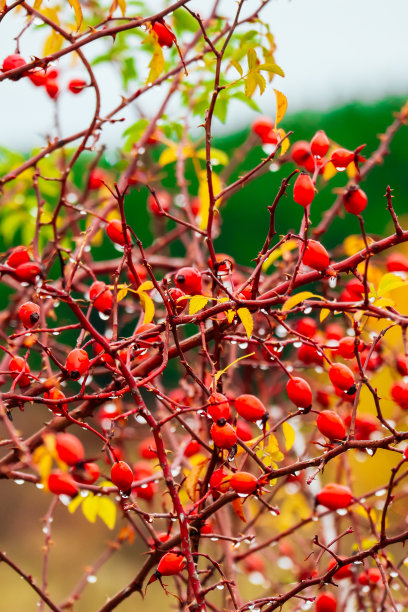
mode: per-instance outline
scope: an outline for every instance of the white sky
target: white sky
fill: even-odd
[[[408,36],[406,32],[408,20],[408,0],[273,0],[263,13],[269,21],[278,47],[276,59],[286,73],[285,79],[276,78],[274,86],[284,91],[288,98],[290,111],[331,108],[353,100],[374,101],[388,95],[403,95],[408,93]],[[1,82],[0,144],[17,149],[25,149],[42,144],[46,135],[50,133],[54,136],[53,125],[54,106],[43,89],[34,87],[27,79],[17,82]],[[93,107],[94,93],[90,90],[76,96],[64,92],[60,99],[63,135],[86,128]],[[120,83],[112,67],[98,67],[97,72],[104,84],[102,88],[103,111],[107,112],[120,101]],[[21,19],[8,15],[0,25],[0,59],[13,52],[15,45],[13,38],[21,27]],[[229,132],[253,119],[253,112],[240,103],[230,115],[226,125],[218,128]],[[44,31],[29,33],[22,37],[21,51],[27,58],[34,54],[40,55]],[[126,124],[122,123],[108,128],[104,137],[109,144],[121,145],[120,135]],[[271,87],[259,101],[264,112],[274,114],[274,95]],[[227,14],[232,15],[236,4],[233,0],[222,0]],[[61,82],[79,74],[67,63],[65,67],[66,74]],[[155,107],[159,95],[151,93],[146,112]],[[190,6],[203,11],[204,0],[193,0]],[[151,0],[152,11],[159,10],[162,4],[161,0]],[[247,0],[247,10],[252,11],[258,0]],[[127,117],[127,123],[136,120],[134,108]],[[91,50],[85,53],[91,58]]]

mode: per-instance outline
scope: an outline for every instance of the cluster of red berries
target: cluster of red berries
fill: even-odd
[[[23,76],[27,76],[34,85],[38,87],[44,87],[49,97],[53,99],[57,98],[60,92],[60,88],[58,82],[58,68],[52,67],[48,69],[36,68],[26,72]],[[19,68],[26,65],[26,62],[22,56],[18,54],[11,54],[4,59],[1,69],[3,73]],[[72,78],[68,84],[68,90],[74,94],[79,94],[87,85],[86,81],[80,78]],[[18,80],[19,76],[9,77],[13,80]]]

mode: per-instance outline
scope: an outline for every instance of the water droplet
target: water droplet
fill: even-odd
[[[279,338],[283,338],[286,337],[287,333],[288,333],[285,327],[281,325],[278,325],[275,330],[275,335],[279,337]]]
[[[344,509],[339,509],[335,512],[340,516],[345,516],[347,513],[347,509],[343,508]]]
[[[47,535],[49,534],[49,530],[47,526],[44,526],[42,530],[43,533]]]
[[[36,485],[35,485],[37,489],[44,489],[44,485],[41,483],[36,483]]]
[[[87,582],[93,584],[91,583],[96,583],[97,581],[97,577],[94,575],[90,575],[88,576],[87,577]]]
[[[332,275],[329,279],[329,287],[333,289],[336,287],[337,283],[337,277],[333,276]]]
[[[306,307],[304,310],[304,314],[310,314],[312,312],[312,308],[310,307]]]
[[[15,484],[19,485],[23,485],[25,481],[22,479],[16,479],[14,480]]]
[[[303,343],[299,341],[297,341],[293,343],[293,345],[295,348],[299,348],[301,347]]]
[[[387,493],[386,489],[380,489],[382,490],[378,490],[375,494],[376,497],[381,497]]]

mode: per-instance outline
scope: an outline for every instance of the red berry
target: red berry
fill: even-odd
[[[17,68],[25,65],[27,63],[22,56],[18,54],[12,54],[3,59],[2,69],[1,69],[3,73]],[[12,77],[13,80],[16,80],[21,77]]]
[[[320,242],[310,239],[307,241],[307,245],[303,255],[303,264],[315,270],[321,271],[325,271],[328,267],[330,263],[330,259],[328,254],[326,250]]]
[[[334,573],[333,578],[337,580],[346,579],[351,577],[352,575],[352,564],[347,564],[342,566]],[[332,559],[328,566],[328,570],[331,570],[337,564],[335,559]],[[340,557],[341,560],[344,560],[344,557]]]
[[[177,552],[167,552],[161,559],[158,565],[156,572],[161,576],[169,576],[174,575],[180,573],[184,569],[185,563],[185,558],[181,553]]]
[[[329,369],[329,376],[331,381],[334,386],[344,391],[349,395],[354,394],[356,390],[354,376],[352,372],[349,367],[341,363],[337,363],[331,365]]]
[[[90,288],[89,294],[90,298],[93,302],[94,307],[101,313],[110,314],[113,304],[113,294],[104,282],[100,281],[95,281]]]
[[[398,372],[401,376],[406,376],[408,375],[408,371],[407,360],[404,354],[399,354],[396,359],[396,368]]]
[[[176,39],[174,34],[169,26],[163,22],[156,21],[153,25],[152,29],[156,34],[158,38],[158,42],[161,47],[171,47]]]
[[[305,141],[296,141],[292,147],[291,151],[291,155],[292,159],[296,165],[304,166],[311,158],[314,167],[314,162],[309,142]]]
[[[266,409],[262,402],[255,396],[250,394],[243,394],[236,398],[235,403],[235,408],[240,416],[248,421],[252,422],[256,422],[264,417],[266,413]]]
[[[222,426],[223,421],[224,420],[220,419],[219,423],[213,423],[210,432],[211,437],[214,442],[215,446],[222,449],[231,449],[237,442],[237,435],[234,428],[230,424],[225,422]]]
[[[179,269],[175,276],[175,282],[178,288],[182,290],[187,294],[192,295],[200,294],[202,290],[202,280],[200,272],[196,268],[190,267],[186,267]]]
[[[81,93],[83,89],[87,86],[86,82],[82,79],[78,78],[74,78],[73,80],[72,78],[68,84],[68,88],[73,94],[77,94]]]
[[[343,196],[343,200],[345,208],[348,212],[357,215],[361,213],[365,209],[367,205],[367,196],[364,191],[356,186],[351,186],[346,192]]]
[[[125,246],[125,236],[123,232],[122,226],[122,222],[118,219],[114,219],[108,223],[107,228],[107,233],[110,239],[115,243],[121,246]],[[131,235],[129,229],[126,230],[127,237],[129,244],[131,241]]]
[[[313,346],[308,344],[303,344],[298,351],[298,358],[304,363],[308,365],[313,364],[322,365],[324,361],[323,355]]]
[[[171,205],[171,197],[168,192],[164,191],[156,191],[156,198],[150,193],[148,197],[147,204],[148,207],[153,214],[157,216],[162,216],[163,214],[160,209],[161,208],[165,213],[169,212]],[[157,201],[157,199],[161,207],[159,208]]]
[[[255,491],[258,485],[258,481],[256,477],[250,473],[246,472],[237,472],[231,476],[230,482],[230,486],[236,493],[241,494],[245,494],[249,495]]]
[[[314,198],[315,194],[315,188],[313,182],[311,178],[308,174],[301,173],[296,180],[294,185],[294,189],[293,193],[294,201],[304,207],[310,205]]]
[[[309,338],[313,338],[317,330],[317,324],[315,320],[310,317],[303,317],[302,319],[296,322],[295,328],[298,333]]]
[[[120,490],[126,492],[130,489],[134,478],[132,469],[130,467],[125,461],[119,461],[114,463],[111,469],[111,480],[116,487]]]
[[[235,262],[232,257],[226,254],[222,253],[217,253],[215,257],[217,263],[214,265],[210,256],[207,261],[209,267],[217,270],[215,271],[219,272],[229,273],[233,271]]]
[[[73,472],[73,476],[76,482],[83,484],[92,484],[96,482],[100,475],[100,471],[99,467],[96,463],[92,462],[85,462],[87,463],[80,464],[76,466]]]
[[[189,457],[193,456],[199,452],[201,447],[200,443],[195,439],[193,439],[189,441],[184,450],[184,455],[185,457]]]
[[[247,422],[240,419],[239,418],[236,425],[236,429],[237,437],[242,441],[246,442],[250,440],[254,437],[252,431],[251,427]]]
[[[316,598],[315,602],[315,606],[316,612],[337,612],[337,601],[334,595],[328,591],[322,593]]]
[[[34,282],[37,277],[41,274],[41,268],[35,263],[31,262],[27,262],[19,265],[15,269],[15,274],[16,278],[22,282],[26,282],[30,283]]]
[[[81,441],[74,435],[67,433],[61,433],[56,436],[56,450],[59,457],[63,462],[70,466],[74,466],[78,463],[83,461],[85,457],[85,452]]]
[[[343,148],[340,148],[333,151],[330,160],[336,169],[340,171],[346,169],[349,164],[353,162],[355,156],[354,152]]]
[[[396,381],[391,387],[391,396],[393,400],[398,406],[404,410],[408,410],[408,383],[403,381]]]
[[[386,265],[388,272],[396,272],[400,271],[407,272],[408,270],[408,258],[401,253],[393,253],[388,256],[386,261]]]
[[[342,326],[340,324],[336,323],[331,323],[326,327],[325,331],[327,340],[340,340],[344,335],[344,330]]]
[[[30,328],[34,326],[38,323],[40,314],[40,307],[32,302],[25,302],[19,309],[18,314],[21,321],[26,328]]]
[[[12,358],[9,364],[9,369],[11,373],[11,377],[15,380],[22,371],[23,373],[18,380],[18,384],[21,388],[29,386],[31,382],[31,378],[27,375],[30,373],[30,368],[27,362],[20,356],[17,356]]]
[[[321,411],[317,417],[316,423],[317,427],[322,434],[331,440],[343,440],[346,435],[346,431],[344,423],[342,419],[336,412],[329,410]]]
[[[145,439],[139,444],[138,448],[138,452],[140,456],[144,459],[157,459],[157,454],[155,441],[153,437],[150,437]]]
[[[44,393],[44,398],[54,400],[65,400],[65,394],[56,387],[52,387],[49,391]],[[56,405],[48,405],[51,411],[56,415],[62,415],[63,413],[68,411],[68,405],[65,403],[63,403],[61,408]]]
[[[185,309],[189,300],[185,297],[185,293],[181,289],[177,288],[171,288],[167,291],[169,295],[173,301],[175,306],[175,310],[177,314],[181,314]]]
[[[30,257],[29,252],[27,248],[23,246],[18,246],[13,249],[8,257],[7,262],[6,260],[7,265],[13,268],[17,268],[19,266],[30,262]]]
[[[214,471],[211,476],[209,482],[210,488],[220,492],[225,492],[229,489],[230,485],[230,479],[231,475],[222,468],[218,468],[220,469]]]
[[[67,357],[65,366],[68,372],[69,377],[73,380],[77,380],[87,372],[89,368],[89,359],[88,355],[85,350],[81,349],[74,349],[69,353]]]
[[[268,117],[262,116],[254,120],[251,127],[253,133],[263,140],[264,137],[268,135],[270,131],[274,129],[274,124],[273,120]]]
[[[369,414],[357,414],[355,421],[355,440],[365,440],[370,439],[371,434],[379,429],[379,423],[377,419],[373,415]],[[351,423],[351,415],[347,415],[345,419],[345,423],[348,428]]]
[[[54,471],[49,474],[47,483],[49,491],[57,495],[66,495],[72,497],[76,496],[79,491],[78,487],[74,479],[70,474],[59,471]]]
[[[48,78],[47,78],[45,87],[46,87],[47,94],[48,94],[51,99],[55,99],[58,97],[59,93],[59,86],[56,80],[52,80]]]
[[[144,324],[138,327],[135,333],[137,337],[141,336],[141,340],[145,343],[152,344],[161,342],[161,338],[160,333],[156,331],[149,333],[150,330],[154,330],[158,327],[152,323],[147,323],[149,324]]]
[[[324,486],[317,496],[317,503],[331,510],[335,510],[345,508],[350,505],[353,499],[353,495],[349,487],[335,483],[331,483]]]
[[[134,266],[137,273],[141,282],[143,283],[147,278],[148,277],[148,273],[145,267],[146,266],[140,265],[142,264],[138,264]],[[136,280],[133,273],[131,269],[129,268],[127,272],[129,280],[131,283],[136,284]]]
[[[274,145],[278,143],[278,135],[273,129],[263,136],[262,141],[263,144],[269,144]]]
[[[107,175],[105,171],[99,168],[95,168],[90,172],[87,186],[89,190],[97,190],[104,185],[107,179]]]
[[[367,570],[362,572],[358,578],[358,582],[363,585],[374,584],[378,583],[381,579],[381,573],[379,569],[377,568],[370,568]]]
[[[310,386],[307,381],[302,378],[298,377],[291,377],[287,383],[286,388],[287,394],[291,402],[295,404],[299,408],[310,408],[312,404],[312,391]]]
[[[337,350],[340,355],[345,359],[351,359],[355,357],[355,337],[345,337],[340,340]],[[357,348],[360,353],[364,349],[364,344],[360,340],[357,344]]]
[[[156,485],[153,481],[149,483],[133,488],[133,491],[136,495],[139,498],[149,502],[152,501],[157,489]],[[139,481],[154,475],[154,471],[150,463],[144,462],[139,462],[135,464],[133,469],[134,475],[134,481]]]
[[[318,130],[314,136],[311,141],[310,146],[312,154],[316,157],[321,158],[325,156],[329,149],[330,144],[326,134],[323,130]]]
[[[43,86],[45,86],[47,81],[48,76],[45,70],[41,69],[39,70],[35,70],[28,74],[28,77],[33,84],[38,87]]]
[[[211,417],[214,422],[218,422],[219,419],[229,420],[231,415],[230,406],[228,399],[222,394],[217,392],[213,392],[208,399],[208,403],[207,414]]]

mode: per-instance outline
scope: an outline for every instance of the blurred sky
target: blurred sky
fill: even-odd
[[[374,101],[389,95],[404,95],[408,93],[407,71],[408,41],[406,30],[408,19],[408,0],[273,0],[263,13],[268,19],[277,44],[276,60],[286,72],[285,79],[276,78],[273,85],[286,93],[289,103],[289,112],[305,109],[327,109],[353,100]],[[56,136],[53,124],[54,106],[43,90],[24,80],[17,82],[1,82],[0,145],[24,150],[42,144],[47,135]],[[92,114],[94,103],[93,91],[87,90],[77,96],[64,92],[59,101],[62,133],[66,135],[85,128]],[[121,90],[118,77],[113,67],[103,66],[96,68],[96,73],[102,84],[102,114],[119,104]],[[21,29],[23,22],[20,18],[9,15],[0,24],[0,59],[16,50],[13,38]],[[21,38],[21,53],[25,56],[40,55],[45,33],[42,28],[34,32],[28,32]],[[254,113],[239,103],[230,114],[226,125],[217,125],[218,130],[231,131],[251,120]],[[110,126],[105,130],[104,139],[110,144],[120,144],[125,125],[136,120],[137,114],[135,107],[125,114],[126,122]],[[264,113],[274,114],[274,91],[270,88],[259,101]],[[72,76],[83,76],[80,70],[73,68],[68,60],[60,63],[63,84]],[[152,112],[161,99],[156,90],[151,92],[143,108],[146,113]],[[193,0],[189,6],[203,13],[211,1]],[[235,0],[222,0],[226,13],[231,16],[236,6]],[[96,42],[85,54],[90,58],[103,48]],[[259,0],[247,0],[244,11],[253,11]],[[152,13],[161,8],[164,3],[160,0],[151,0]]]

